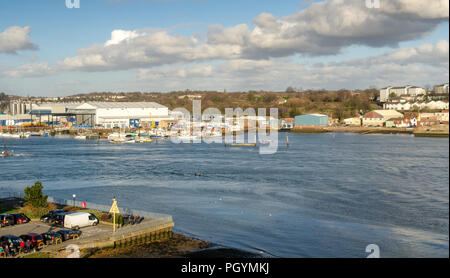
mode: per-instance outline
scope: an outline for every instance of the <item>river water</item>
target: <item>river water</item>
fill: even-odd
[[[43,182],[46,194],[70,200],[75,193],[79,200],[109,205],[114,195],[122,207],[172,214],[175,222],[175,231],[226,246],[277,257],[367,257],[366,246],[376,244],[379,248],[381,257],[449,257],[449,138],[418,138],[401,135],[362,135],[346,133],[312,134],[289,134],[289,148],[285,146],[286,133],[280,133],[280,146],[274,155],[261,155],[256,147],[226,147],[222,144],[173,144],[170,140],[141,144],[116,145],[103,141],[78,141],[68,137],[33,138],[22,140],[9,139],[7,144],[18,156],[0,159],[0,188],[19,191],[38,180]]]

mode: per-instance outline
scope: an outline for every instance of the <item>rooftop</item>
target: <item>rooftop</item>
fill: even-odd
[[[157,103],[153,102],[88,102],[84,103],[87,104],[93,107],[98,108],[167,108],[167,107]]]

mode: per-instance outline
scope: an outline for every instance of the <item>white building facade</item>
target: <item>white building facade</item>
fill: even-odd
[[[415,97],[426,94],[426,90],[423,88],[415,86],[407,85],[409,86],[399,87],[394,87],[390,86],[382,89],[380,91],[380,101],[383,102],[387,102],[390,98],[391,100],[391,95],[394,94],[396,98],[397,97],[408,96]]]
[[[126,128],[138,126],[141,122],[157,122],[165,120],[174,120],[170,116],[168,107],[162,105],[154,102],[87,102],[71,110],[76,113],[90,113],[94,114],[94,125],[106,128],[112,128],[117,127],[122,128]]]

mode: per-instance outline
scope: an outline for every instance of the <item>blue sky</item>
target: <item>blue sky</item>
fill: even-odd
[[[399,85],[416,82],[422,85],[448,81],[448,52],[448,0],[446,13],[431,5],[425,9],[419,5],[415,11],[415,0],[399,10],[372,11],[360,6],[353,15],[346,12],[357,5],[355,1],[317,1],[318,9],[312,1],[270,0],[223,1],[219,0],[80,0],[80,9],[67,9],[64,0],[19,0],[0,2],[0,90],[10,94],[27,95],[58,96],[95,91],[163,91],[191,89],[244,90],[259,89],[282,90],[289,86],[308,88],[364,88],[372,85],[383,86],[393,83]],[[394,62],[388,60],[382,65],[373,61],[397,51],[410,52],[416,48],[416,54]],[[124,30],[137,33],[111,46],[105,45],[114,30]],[[358,73],[363,71],[376,77],[362,79],[342,74],[343,71]],[[380,19],[363,20],[358,11],[371,16],[374,11]],[[374,64],[362,68],[354,62],[357,58]],[[432,44],[435,50],[418,50],[420,46]],[[29,26],[29,32],[9,29],[14,26],[22,28]],[[363,24],[367,24],[367,36],[361,30]],[[263,12],[270,15],[255,22]],[[420,78],[411,76],[410,67]],[[299,14],[302,10],[308,12],[309,16]],[[19,40],[14,45],[9,37]],[[393,78],[388,77],[387,71],[391,70]],[[169,34],[161,39],[160,32]],[[220,25],[219,31],[210,27]],[[393,17],[383,23],[387,15]],[[88,49],[80,55],[79,49]],[[202,56],[207,49],[211,52]],[[184,42],[187,50],[183,52]]]

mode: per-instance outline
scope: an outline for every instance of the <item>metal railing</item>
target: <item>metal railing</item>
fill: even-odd
[[[83,208],[83,203],[85,204],[85,208],[90,209],[96,210],[104,212],[109,212],[110,206],[106,205],[98,204],[90,202],[84,202],[71,200],[67,200],[62,198],[57,198],[50,196],[48,196],[47,202],[68,206],[71,206]],[[162,220],[171,222],[173,220],[171,215],[138,210],[131,209],[123,207],[119,207],[120,214],[126,214],[130,215],[139,216],[146,218]],[[0,199],[24,198],[24,192],[18,192],[2,190],[0,188]]]
[[[118,207],[121,214],[127,214],[136,216],[138,215],[145,218],[158,219],[169,221],[173,221],[171,215],[144,211],[131,209],[122,207]],[[68,200],[60,198],[56,198],[49,196],[47,201],[58,204],[77,207],[84,207],[82,202],[80,201]],[[84,202],[86,208],[100,211],[105,212],[109,212],[110,206],[106,205],[98,204],[90,202]]]
[[[19,192],[3,191],[0,190],[0,199],[5,199],[20,198],[24,198],[24,194],[23,192]]]

